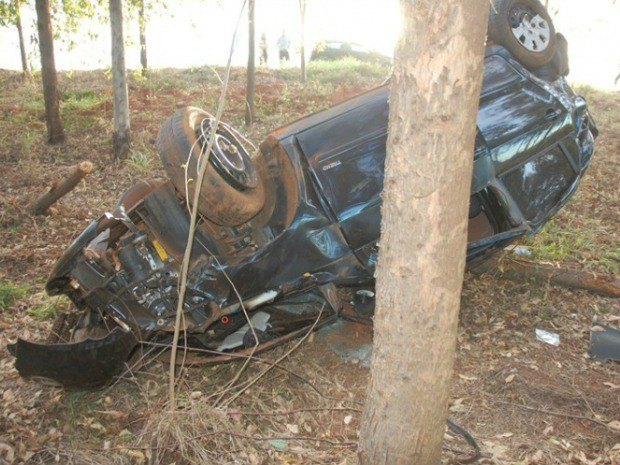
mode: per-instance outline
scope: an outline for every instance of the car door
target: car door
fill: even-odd
[[[383,86],[348,101],[329,110],[324,120],[297,135],[297,140],[308,160],[317,191],[326,201],[330,214],[334,220],[338,222],[350,246],[354,249],[378,240],[380,229],[380,208],[387,134],[388,112],[388,88]]]

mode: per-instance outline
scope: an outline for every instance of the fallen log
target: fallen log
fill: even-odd
[[[620,298],[620,278],[612,275],[598,274],[521,260],[511,259],[491,260],[470,268],[470,272],[477,275],[488,273],[504,279],[520,281],[528,281],[533,280],[544,284],[548,283],[554,285],[568,288],[585,290],[595,294],[607,297]]]
[[[91,162],[86,161],[78,164],[70,174],[62,182],[56,181],[49,190],[28,207],[28,211],[33,215],[41,215],[45,213],[49,207],[62,197],[74,189],[80,181],[92,171],[93,166]]]

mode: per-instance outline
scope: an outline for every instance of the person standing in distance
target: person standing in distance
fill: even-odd
[[[263,33],[262,32],[261,37],[259,44],[259,49],[260,53],[259,62],[261,66],[267,66],[268,60],[268,49],[266,35],[267,34]]]
[[[286,31],[283,29],[282,34],[277,41],[279,52],[279,57],[281,64],[285,61],[290,61],[289,49],[290,47],[290,40],[286,35]]]

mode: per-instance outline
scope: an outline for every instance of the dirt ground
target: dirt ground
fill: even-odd
[[[133,139],[130,158],[120,165],[111,162],[111,85],[103,71],[63,73],[60,77],[67,142],[57,148],[46,145],[40,82],[22,82],[16,73],[0,73],[0,463],[135,464],[151,463],[284,464],[353,464],[368,371],[362,357],[343,357],[332,350],[335,342],[358,348],[371,343],[371,328],[346,322],[336,332],[322,331],[307,338],[296,348],[296,341],[260,356],[268,361],[290,354],[250,386],[251,380],[271,365],[256,360],[242,370],[242,361],[213,367],[189,366],[180,372],[179,413],[166,414],[167,365],[152,359],[134,375],[100,391],[68,391],[19,378],[5,346],[19,337],[42,341],[56,314],[69,309],[66,300],[44,296],[45,277],[71,239],[107,208],[111,207],[120,193],[140,178],[162,177],[154,144],[159,126],[176,108],[191,104],[213,111],[218,94],[217,79],[211,69],[153,71],[148,79],[131,77],[130,96]],[[483,464],[620,464],[620,370],[617,363],[592,363],[587,354],[592,321],[620,325],[620,301],[538,283],[520,283],[467,274],[464,284],[451,417],[474,435],[484,451]],[[536,260],[601,273],[618,273],[620,264],[620,121],[620,94],[582,88],[601,131],[592,165],[574,199],[539,235],[526,241]],[[300,85],[294,70],[258,72],[257,81],[257,122],[247,136],[258,143],[270,129],[380,84],[389,70],[351,63],[310,68],[309,83]],[[26,206],[81,160],[92,160],[96,169],[47,216],[32,218],[26,212]],[[245,74],[234,69],[225,120],[242,129]],[[557,348],[535,340],[536,328],[557,332],[561,342]],[[468,448],[449,433],[446,443],[446,462]],[[250,387],[235,398],[244,382]]]

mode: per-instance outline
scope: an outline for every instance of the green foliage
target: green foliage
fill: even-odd
[[[308,78],[324,82],[332,82],[336,81],[342,83],[345,76],[347,82],[354,83],[362,79],[387,77],[390,72],[391,65],[377,63],[363,62],[351,57],[347,57],[339,60],[322,60],[310,61],[307,68]]]
[[[17,17],[19,6],[18,2],[14,0],[0,0],[0,27],[7,27],[16,24]]]
[[[52,0],[50,4],[51,11],[54,23],[54,37],[67,43],[70,49],[77,43],[74,39],[83,40],[82,34],[78,37],[74,38],[75,34],[85,18],[94,18],[99,22],[103,23],[107,20],[108,10],[108,0]],[[96,33],[90,30],[85,32],[91,39],[96,37]]]
[[[102,104],[106,100],[102,93],[98,93],[91,90],[79,90],[77,91],[67,91],[62,95],[63,109],[68,110],[74,109],[81,110],[92,109]]]
[[[127,165],[139,172],[144,173],[148,173],[152,171],[151,165],[151,161],[148,156],[143,153],[138,151],[132,150],[130,156],[127,160]]]
[[[141,69],[136,69],[130,72],[135,82],[140,84],[145,83],[148,79],[148,77],[143,74]]]
[[[613,273],[617,272],[620,268],[620,246],[612,247],[602,247],[597,236],[597,224],[582,225],[584,224],[576,224],[573,220],[561,221],[557,218],[548,222],[541,231],[527,240],[526,244],[532,248],[533,258],[541,261],[560,262],[574,261],[601,265]]]
[[[0,280],[0,311],[4,310],[15,303],[18,300],[24,297],[28,290],[28,286],[19,284],[15,284],[7,281]]]
[[[32,307],[27,310],[28,315],[38,320],[44,320],[53,319],[57,317],[59,313],[66,310],[70,307],[70,300],[64,296],[59,296],[54,298],[44,297],[41,303]]]

